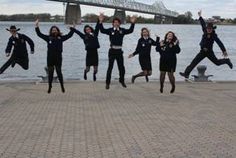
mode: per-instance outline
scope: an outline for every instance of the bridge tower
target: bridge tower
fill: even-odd
[[[154,19],[155,24],[163,24],[165,19],[163,16],[160,15],[156,15],[155,14]]]
[[[79,4],[69,3],[67,3],[65,17],[65,24],[72,24],[74,23],[79,24],[81,21],[81,9]]]
[[[173,18],[165,16],[159,15],[155,15],[154,20],[156,24],[173,24]]]
[[[125,10],[115,9],[114,17],[116,17],[120,18],[122,24],[125,24],[126,22],[126,15]]]
[[[169,17],[166,17],[164,23],[165,24],[173,24],[173,18]]]

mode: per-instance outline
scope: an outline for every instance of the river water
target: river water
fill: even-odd
[[[170,30],[176,33],[180,41],[180,45],[182,50],[178,56],[178,60],[176,77],[179,81],[184,80],[178,74],[179,71],[183,71],[186,67],[200,50],[199,43],[201,39],[202,33],[201,27],[198,25],[163,25],[141,24],[137,24],[134,33],[125,37],[123,46],[125,61],[126,73],[126,77],[129,81],[130,77],[140,71],[140,66],[138,60],[138,56],[128,60],[128,54],[133,53],[136,47],[137,42],[140,37],[140,31],[142,27],[148,27],[151,31],[151,35],[155,40],[155,35],[159,35],[163,39],[166,32]],[[44,67],[46,66],[46,42],[45,42],[37,36],[34,30],[34,24],[29,22],[0,22],[0,65],[4,64],[8,58],[5,57],[5,48],[10,34],[4,29],[13,24],[21,28],[20,32],[26,34],[34,40],[35,44],[35,54],[29,55],[30,61],[30,69],[26,71],[16,64],[16,68],[8,68],[4,74],[0,75],[0,80],[25,80],[38,79],[38,77],[36,76],[45,75]],[[86,53],[84,47],[83,41],[75,34],[73,37],[64,43],[63,62],[63,72],[65,79],[82,79],[85,62]],[[225,45],[232,61],[236,65],[236,45],[235,41],[236,33],[236,26],[218,26],[217,31],[218,35]],[[207,73],[215,76],[211,79],[216,81],[221,80],[236,80],[236,69],[230,70],[228,66],[224,65],[219,67],[216,66],[207,59],[205,59],[199,64],[208,66]],[[98,80],[103,80],[105,79],[108,61],[109,37],[100,33],[99,38],[101,47],[99,50],[99,67]],[[153,46],[152,55],[153,74],[151,78],[153,80],[159,80],[159,55]],[[47,34],[50,27],[53,25],[58,25],[64,34],[65,34],[69,31],[67,26],[61,23],[41,23],[40,26],[42,32]],[[218,46],[215,44],[214,49],[218,58],[222,58],[222,54]],[[116,63],[113,70],[113,78],[118,78],[119,75]],[[82,31],[84,24],[76,27]],[[88,79],[92,80],[92,73],[89,73]],[[197,74],[196,68],[192,73],[192,75]],[[105,27],[110,27],[112,24],[105,24]],[[128,28],[130,24],[122,26]]]

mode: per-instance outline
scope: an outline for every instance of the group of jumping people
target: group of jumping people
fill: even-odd
[[[86,67],[84,71],[84,79],[87,80],[87,74],[90,70],[91,65],[94,69],[93,74],[93,80],[96,81],[96,75],[98,71],[98,62],[99,64],[98,50],[100,47],[98,36],[100,32],[109,36],[110,44],[110,48],[108,54],[109,63],[106,78],[106,89],[110,88],[112,70],[115,60],[117,63],[120,77],[119,81],[124,88],[126,88],[125,77],[125,71],[123,51],[122,49],[123,41],[125,35],[133,33],[135,27],[136,17],[131,17],[130,21],[131,25],[129,29],[121,28],[121,21],[118,17],[113,19],[111,28],[103,28],[104,15],[100,14],[95,29],[89,25],[85,25],[84,32],[79,31],[73,26],[70,27],[70,31],[67,35],[63,35],[57,26],[52,26],[49,31],[49,35],[42,34],[39,27],[39,20],[36,20],[35,27],[36,34],[45,41],[47,42],[47,56],[48,80],[48,93],[51,93],[54,71],[56,71],[61,87],[62,92],[65,93],[65,90],[62,71],[62,62],[63,42],[72,37],[74,33],[78,34],[84,42],[87,53],[86,58]],[[151,51],[152,46],[155,46],[160,55],[159,70],[160,68],[160,92],[163,93],[163,91],[166,73],[167,73],[172,87],[170,93],[174,93],[176,88],[175,83],[175,78],[174,74],[176,70],[177,60],[177,56],[181,51],[179,41],[174,32],[171,31],[167,32],[163,40],[158,37],[154,41],[150,36],[149,28],[142,28],[141,32],[141,36],[139,40],[135,52],[129,55],[129,59],[139,54],[139,61],[142,71],[132,77],[131,82],[134,83],[136,78],[140,77],[144,77],[148,83],[149,78],[152,74]],[[228,57],[226,49],[221,41],[218,37],[215,31],[216,27],[211,23],[206,24],[200,11],[198,13],[203,32],[202,39],[200,43],[201,50],[184,72],[180,72],[180,75],[188,79],[191,72],[198,63],[206,57],[210,59],[214,64],[218,65],[227,64],[232,69],[233,65]],[[0,75],[10,66],[14,67],[18,63],[23,69],[28,70],[29,68],[29,60],[26,42],[30,45],[31,53],[34,54],[34,41],[25,35],[18,33],[19,29],[12,25],[8,30],[11,34],[5,51],[7,57],[10,57],[8,61],[0,68]],[[222,59],[217,59],[213,50],[213,45],[215,41],[222,50],[224,58]]]

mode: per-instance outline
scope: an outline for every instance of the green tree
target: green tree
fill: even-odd
[[[185,12],[187,13],[181,14],[176,18],[175,18],[173,23],[176,24],[191,24],[195,23],[193,18],[193,14],[189,11]]]

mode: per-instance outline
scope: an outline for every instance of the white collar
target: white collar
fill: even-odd
[[[120,29],[121,28],[117,28],[113,27],[113,30],[116,31],[116,30],[119,31]]]
[[[12,35],[13,38],[19,38],[19,34],[17,32],[16,36],[14,36]]]

